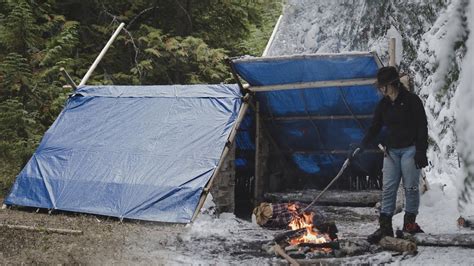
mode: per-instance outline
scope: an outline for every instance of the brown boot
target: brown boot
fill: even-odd
[[[413,234],[420,233],[424,233],[424,232],[416,222],[416,214],[405,212],[404,219],[403,231],[409,233],[413,235]]]
[[[382,238],[386,236],[390,236],[392,237],[394,236],[393,232],[392,223],[392,216],[381,213],[379,218],[379,222],[380,226],[373,234],[369,235],[367,239],[369,243],[374,244],[378,243]]]

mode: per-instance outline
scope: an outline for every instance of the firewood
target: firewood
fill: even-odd
[[[286,231],[275,236],[274,238],[274,242],[279,243],[283,241],[286,241],[295,237],[299,237],[300,236],[306,232],[306,228],[301,228],[301,229]]]
[[[453,246],[458,246],[474,248],[474,234],[440,234],[436,235],[424,234],[415,234],[413,237],[415,238],[416,242],[419,246],[438,246],[442,247]]]
[[[393,262],[393,258],[391,253],[387,251],[383,252],[378,252],[374,254],[368,254],[364,255],[347,257],[335,258],[329,258],[307,259],[302,259],[296,261],[302,265],[370,265],[375,264],[379,265],[381,264]]]
[[[382,238],[379,243],[380,246],[385,249],[394,251],[403,252],[409,252],[413,253],[417,251],[417,245],[413,242],[403,239],[391,237],[387,236],[387,237]]]
[[[287,260],[290,264],[294,266],[298,266],[300,265],[296,260],[292,258],[288,255],[285,252],[281,247],[280,245],[276,243],[274,247],[275,252],[282,257]]]
[[[340,247],[339,242],[335,241],[331,241],[333,242],[319,243],[299,243],[298,246],[301,247],[319,248],[326,248],[339,249]]]
[[[22,230],[40,232],[54,233],[65,234],[73,234],[78,235],[83,234],[83,231],[79,230],[68,229],[54,228],[40,227],[32,226],[18,225],[0,224],[0,227],[5,227],[5,228]]]

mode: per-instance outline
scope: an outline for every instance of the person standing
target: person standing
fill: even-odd
[[[384,125],[388,129],[385,141],[386,149],[383,164],[383,176],[382,203],[379,220],[380,227],[372,234],[368,236],[368,242],[377,243],[385,236],[393,236],[392,217],[395,211],[397,192],[401,179],[403,179],[403,187],[405,191],[405,210],[403,230],[412,234],[423,232],[416,222],[420,200],[419,185],[419,179],[421,168],[426,167],[428,163],[426,153],[428,145],[427,119],[421,99],[415,94],[410,92],[400,81],[400,76],[396,67],[390,66],[380,68],[377,74],[377,86],[383,95],[375,110],[372,122],[361,143],[357,148],[361,151],[374,141]],[[360,154],[355,155],[351,152],[349,159]]]

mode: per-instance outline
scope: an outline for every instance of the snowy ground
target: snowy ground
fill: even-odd
[[[236,218],[233,214],[225,213],[218,216],[203,213],[192,225],[166,225],[155,223],[130,221],[122,223],[115,219],[81,214],[58,213],[50,215],[32,210],[0,210],[0,223],[16,224],[60,228],[78,229],[84,231],[83,235],[64,235],[0,228],[0,264],[69,264],[73,263],[90,264],[149,265],[153,264],[182,265],[286,265],[285,261],[261,250],[262,244],[270,242],[278,232],[261,228],[250,222]],[[403,265],[474,265],[473,249],[450,247],[419,247],[417,256],[409,256],[388,252],[381,252],[369,260],[364,257],[354,257],[347,259],[346,263],[399,263]],[[457,213],[444,211],[451,207],[456,210],[455,202],[450,202],[445,195],[448,191],[434,190],[427,194],[422,197],[423,208],[420,214],[420,224],[429,233],[474,233],[474,230],[460,229],[456,226]],[[376,228],[377,211],[373,208],[331,207],[319,207],[328,218],[336,221],[339,231],[338,235],[340,239],[364,238]],[[401,226],[401,213],[394,218],[394,227]]]

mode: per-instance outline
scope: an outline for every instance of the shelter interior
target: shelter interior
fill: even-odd
[[[241,217],[249,217],[252,208],[260,202],[268,200],[266,193],[313,189],[322,189],[328,185],[336,175],[350,151],[352,145],[360,142],[372,119],[372,113],[380,97],[374,85],[374,79],[380,64],[377,56],[371,53],[348,54],[253,58],[239,58],[232,61],[234,74],[249,84],[239,85],[253,95],[249,110],[240,126],[236,137],[235,158],[235,213]],[[330,188],[337,190],[367,191],[381,189],[381,173],[383,154],[375,145],[367,148],[358,161],[351,163],[344,173]]]

